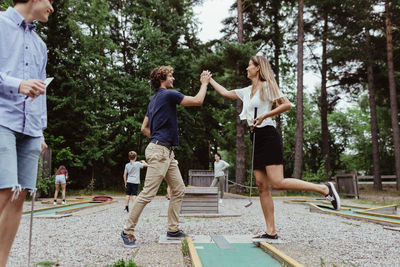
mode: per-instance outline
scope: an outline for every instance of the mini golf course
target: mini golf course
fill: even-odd
[[[84,209],[94,207],[111,203],[115,202],[117,200],[103,201],[81,200],[69,200],[69,204],[60,205],[56,205],[49,207],[42,208],[36,209],[33,210],[33,215],[36,216],[55,216],[59,215],[68,214]],[[23,215],[30,214],[32,210],[27,210],[23,212]],[[49,204],[53,202],[47,201],[45,201],[41,203],[45,203]]]
[[[304,266],[281,252],[270,244],[263,242],[252,242],[250,237],[246,236],[231,236],[213,235],[211,236],[194,236],[193,239],[189,237],[187,241],[192,262],[195,267],[213,267],[228,266],[232,267],[255,266],[253,267],[262,266],[295,266],[297,267]]]
[[[400,226],[400,216],[397,215],[397,204],[392,205],[370,208],[372,207],[364,207],[352,205],[341,205],[341,209],[339,211],[333,210],[331,204],[325,201],[314,200],[294,199],[290,200],[286,200],[283,202],[287,203],[309,205],[310,209],[310,212],[318,212],[328,214],[336,215],[348,218],[366,221],[372,222],[385,225],[394,226]]]

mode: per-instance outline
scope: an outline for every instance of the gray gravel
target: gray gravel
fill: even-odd
[[[160,234],[165,234],[167,226],[167,217],[158,216],[168,207],[168,201],[164,198],[156,198],[145,208],[136,230],[139,248],[135,249],[124,248],[119,234],[128,215],[123,212],[123,199],[118,199],[118,203],[82,210],[69,217],[55,219],[43,218],[35,218],[34,221],[31,262],[56,262],[61,266],[104,266],[114,263],[120,259],[132,259],[141,266],[185,266],[182,257],[180,245],[161,245],[157,243]],[[283,199],[275,198],[275,217],[278,233],[284,243],[273,245],[283,252],[306,266],[400,266],[400,231],[385,230],[382,225],[343,218],[336,216],[309,212],[309,208],[303,205],[283,203]],[[192,235],[252,235],[265,230],[264,220],[259,201],[253,199],[253,205],[248,208],[243,207],[249,201],[245,199],[224,199],[221,209],[234,213],[240,213],[241,217],[215,218],[181,218],[180,227]],[[29,229],[29,216],[23,216],[18,232],[11,251],[7,266],[27,266]],[[30,203],[26,201],[24,209],[30,209]],[[34,207],[46,206],[37,202]]]

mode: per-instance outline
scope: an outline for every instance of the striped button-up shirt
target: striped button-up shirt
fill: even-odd
[[[46,77],[47,47],[35,31],[35,25],[27,23],[22,15],[10,6],[5,12],[0,12],[0,125],[8,128],[16,132],[35,137],[43,137],[42,131],[47,127],[46,93],[37,97],[32,99],[22,94],[18,93],[19,86],[22,80],[37,79],[44,81]]]

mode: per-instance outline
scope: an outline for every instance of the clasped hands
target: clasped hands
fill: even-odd
[[[211,71],[206,70],[202,72],[200,76],[200,80],[202,84],[207,84],[209,83],[212,76],[213,75],[209,72]]]

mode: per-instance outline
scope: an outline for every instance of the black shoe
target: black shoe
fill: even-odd
[[[277,234],[273,235],[270,235],[266,233],[262,234],[252,237],[252,241],[255,242],[259,242],[271,240],[276,240],[278,239],[278,235]]]
[[[126,205],[124,211],[125,211],[129,213],[129,207],[127,206]]]
[[[187,236],[186,235],[183,231],[184,230],[179,230],[175,232],[169,232],[168,230],[167,235],[167,239],[172,240],[176,240],[183,239]]]
[[[340,198],[335,188],[335,187],[332,182],[329,182],[325,185],[328,187],[329,191],[328,195],[325,196],[326,200],[330,201],[332,205],[335,210],[340,210],[341,205],[340,204]]]

